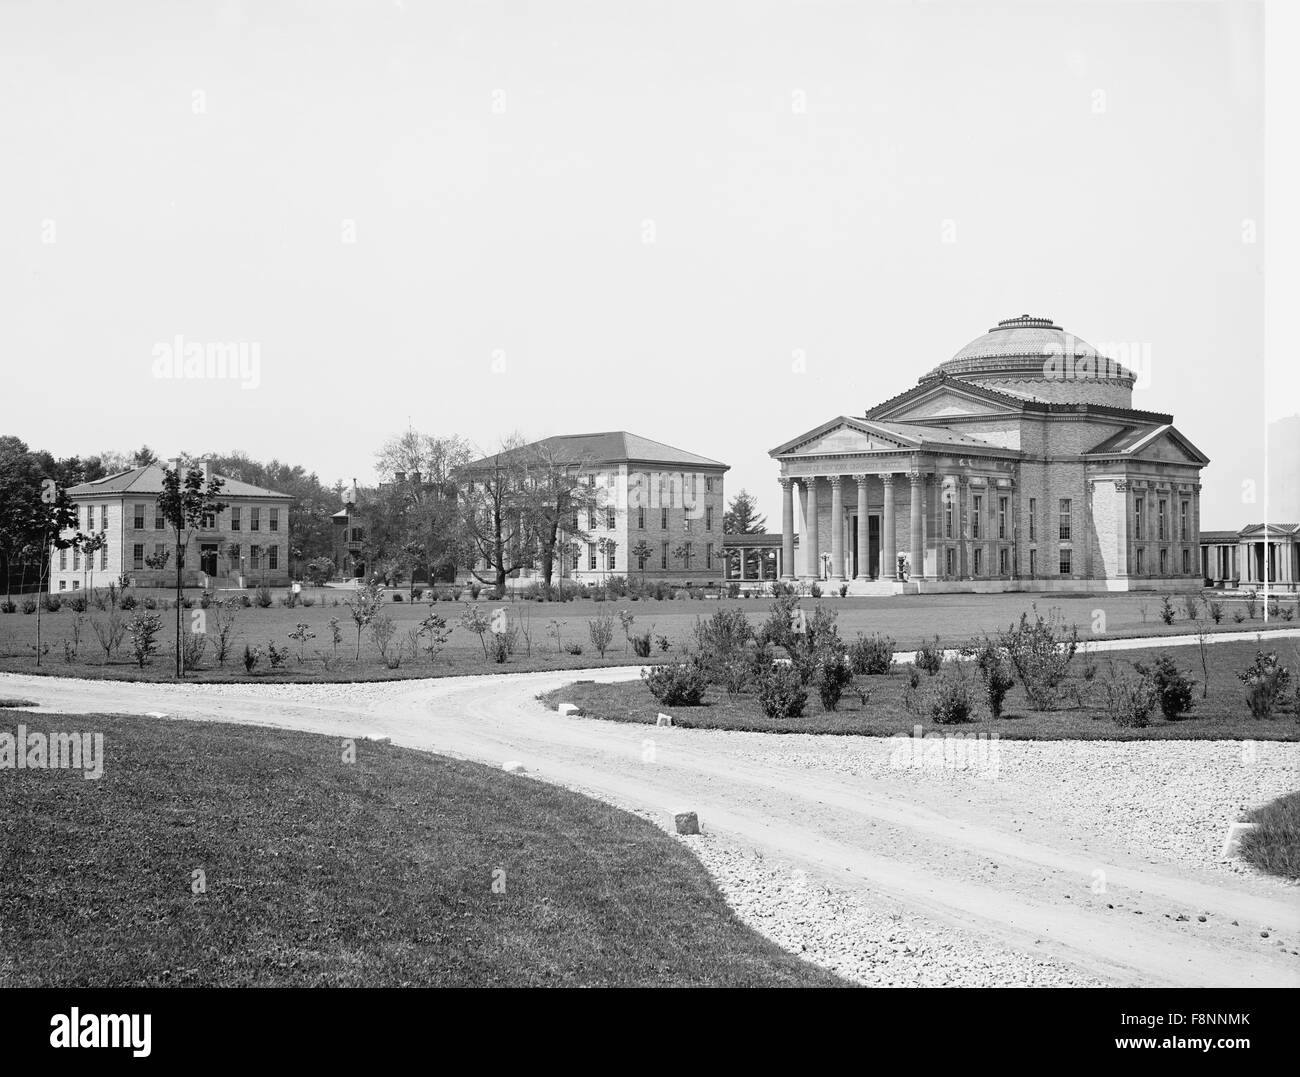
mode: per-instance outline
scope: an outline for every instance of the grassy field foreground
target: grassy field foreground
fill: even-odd
[[[1092,740],[1213,739],[1300,740],[1300,725],[1290,703],[1270,720],[1252,719],[1245,703],[1245,691],[1235,672],[1249,666],[1258,648],[1276,649],[1282,661],[1300,677],[1300,648],[1295,640],[1279,640],[1273,645],[1264,642],[1230,642],[1209,644],[1208,698],[1201,698],[1202,671],[1197,646],[1168,648],[1180,667],[1197,678],[1191,713],[1170,721],[1157,712],[1146,728],[1124,728],[1113,724],[1099,707],[1099,687],[1112,661],[1120,669],[1135,661],[1150,663],[1160,648],[1138,649],[1093,656],[1099,666],[1091,686],[1083,680],[1084,658],[1077,655],[1072,663],[1071,686],[1077,688],[1083,705],[1048,712],[1030,710],[1021,685],[1014,686],[1006,699],[1004,716],[993,721],[982,708],[983,720],[961,725],[934,725],[928,717],[915,717],[905,706],[906,667],[897,664],[892,674],[857,678],[870,694],[865,706],[847,692],[835,712],[825,711],[811,686],[803,716],[785,720],[767,718],[752,693],[730,697],[720,688],[711,688],[703,706],[692,707],[660,705],[642,681],[604,683],[578,681],[542,697],[552,709],[562,702],[575,703],[585,716],[620,721],[654,724],[660,711],[670,713],[674,724],[682,727],[766,732],[878,736],[909,735],[917,724],[927,733],[994,732],[1006,739]],[[931,679],[921,674],[922,689]]]
[[[1245,820],[1257,824],[1256,829],[1243,834],[1240,847],[1241,856],[1260,870],[1294,880],[1300,881],[1300,791],[1286,795],[1249,813]]]
[[[321,736],[217,724],[100,715],[48,716],[0,709],[0,731],[103,732],[105,765],[98,781],[69,770],[0,769],[0,986],[380,986],[837,985],[840,981],[779,949],[738,922],[695,858],[646,820],[529,778],[380,743],[357,741],[355,762],[344,762],[341,741]]]

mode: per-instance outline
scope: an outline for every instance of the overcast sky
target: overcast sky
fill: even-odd
[[[428,433],[460,433],[485,448],[513,429],[530,436],[622,428],[730,463],[729,493],[748,486],[777,528],[781,505],[769,449],[837,414],[855,414],[900,391],[1002,318],[1045,314],[1092,343],[1131,342],[1150,349],[1150,382],[1134,404],[1165,412],[1214,462],[1205,472],[1203,527],[1235,527],[1263,513],[1241,504],[1241,481],[1262,474],[1262,416],[1294,413],[1296,392],[1263,393],[1263,103],[1261,10],[1253,3],[565,3],[191,3],[6,3],[0,11],[1,264],[4,430],[61,455],[149,444],[161,454],[235,449],[303,464],[324,478],[372,479],[374,449],[409,423]],[[155,378],[158,355],[180,335],[184,342],[257,344],[257,384]]]

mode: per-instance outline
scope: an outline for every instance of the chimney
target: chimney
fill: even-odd
[[[395,481],[398,483],[404,483],[406,480],[406,471],[397,471],[395,474]]]
[[[209,459],[203,459],[202,466],[205,486],[211,483],[214,477],[214,470],[212,461]]]
[[[411,472],[411,483],[416,486],[419,486],[421,481],[421,474],[418,470]]]
[[[181,459],[179,456],[171,459],[170,464],[171,470],[175,471],[179,477],[182,474],[181,469],[182,464]]]

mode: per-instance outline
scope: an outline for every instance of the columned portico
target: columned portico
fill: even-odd
[[[910,529],[909,578],[918,579],[924,576],[925,527],[924,494],[925,475],[917,471],[913,471],[908,473],[911,486],[910,517]]]
[[[783,477],[779,480],[782,487],[782,558],[781,579],[794,579],[794,514],[793,481],[787,477]]]
[[[817,484],[815,476],[804,481],[807,491],[807,510],[805,519],[808,538],[806,554],[806,565],[805,574],[814,579],[821,578],[821,564],[818,528]]]
[[[894,476],[891,472],[881,475],[883,486],[883,509],[880,578],[890,580],[896,579],[898,575],[897,569]]]
[[[831,516],[831,539],[832,545],[830,578],[837,581],[843,581],[845,577],[844,568],[844,537],[845,527],[843,495],[842,497],[843,475],[832,475],[829,479],[832,491]]]
[[[854,476],[857,486],[857,550],[855,579],[869,579],[871,575],[869,560],[869,547],[868,476],[863,473]]]

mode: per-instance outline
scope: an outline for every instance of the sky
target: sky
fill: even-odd
[[[62,456],[149,444],[161,455],[233,450],[302,464],[324,479],[372,481],[379,444],[406,428],[464,436],[487,451],[502,437],[624,429],[729,463],[728,494],[746,486],[777,528],[781,503],[770,449],[839,414],[856,414],[901,391],[1004,317],[1044,314],[1092,344],[1126,343],[1149,358],[1150,379],[1133,404],[1165,413],[1213,461],[1203,474],[1203,528],[1234,528],[1263,515],[1242,490],[1263,478],[1264,424],[1300,411],[1294,380],[1264,388],[1264,23],[1258,3],[599,2],[119,3],[0,5],[0,134],[7,164],[0,182],[2,430]],[[163,378],[179,344],[245,343],[250,365],[240,377]]]

